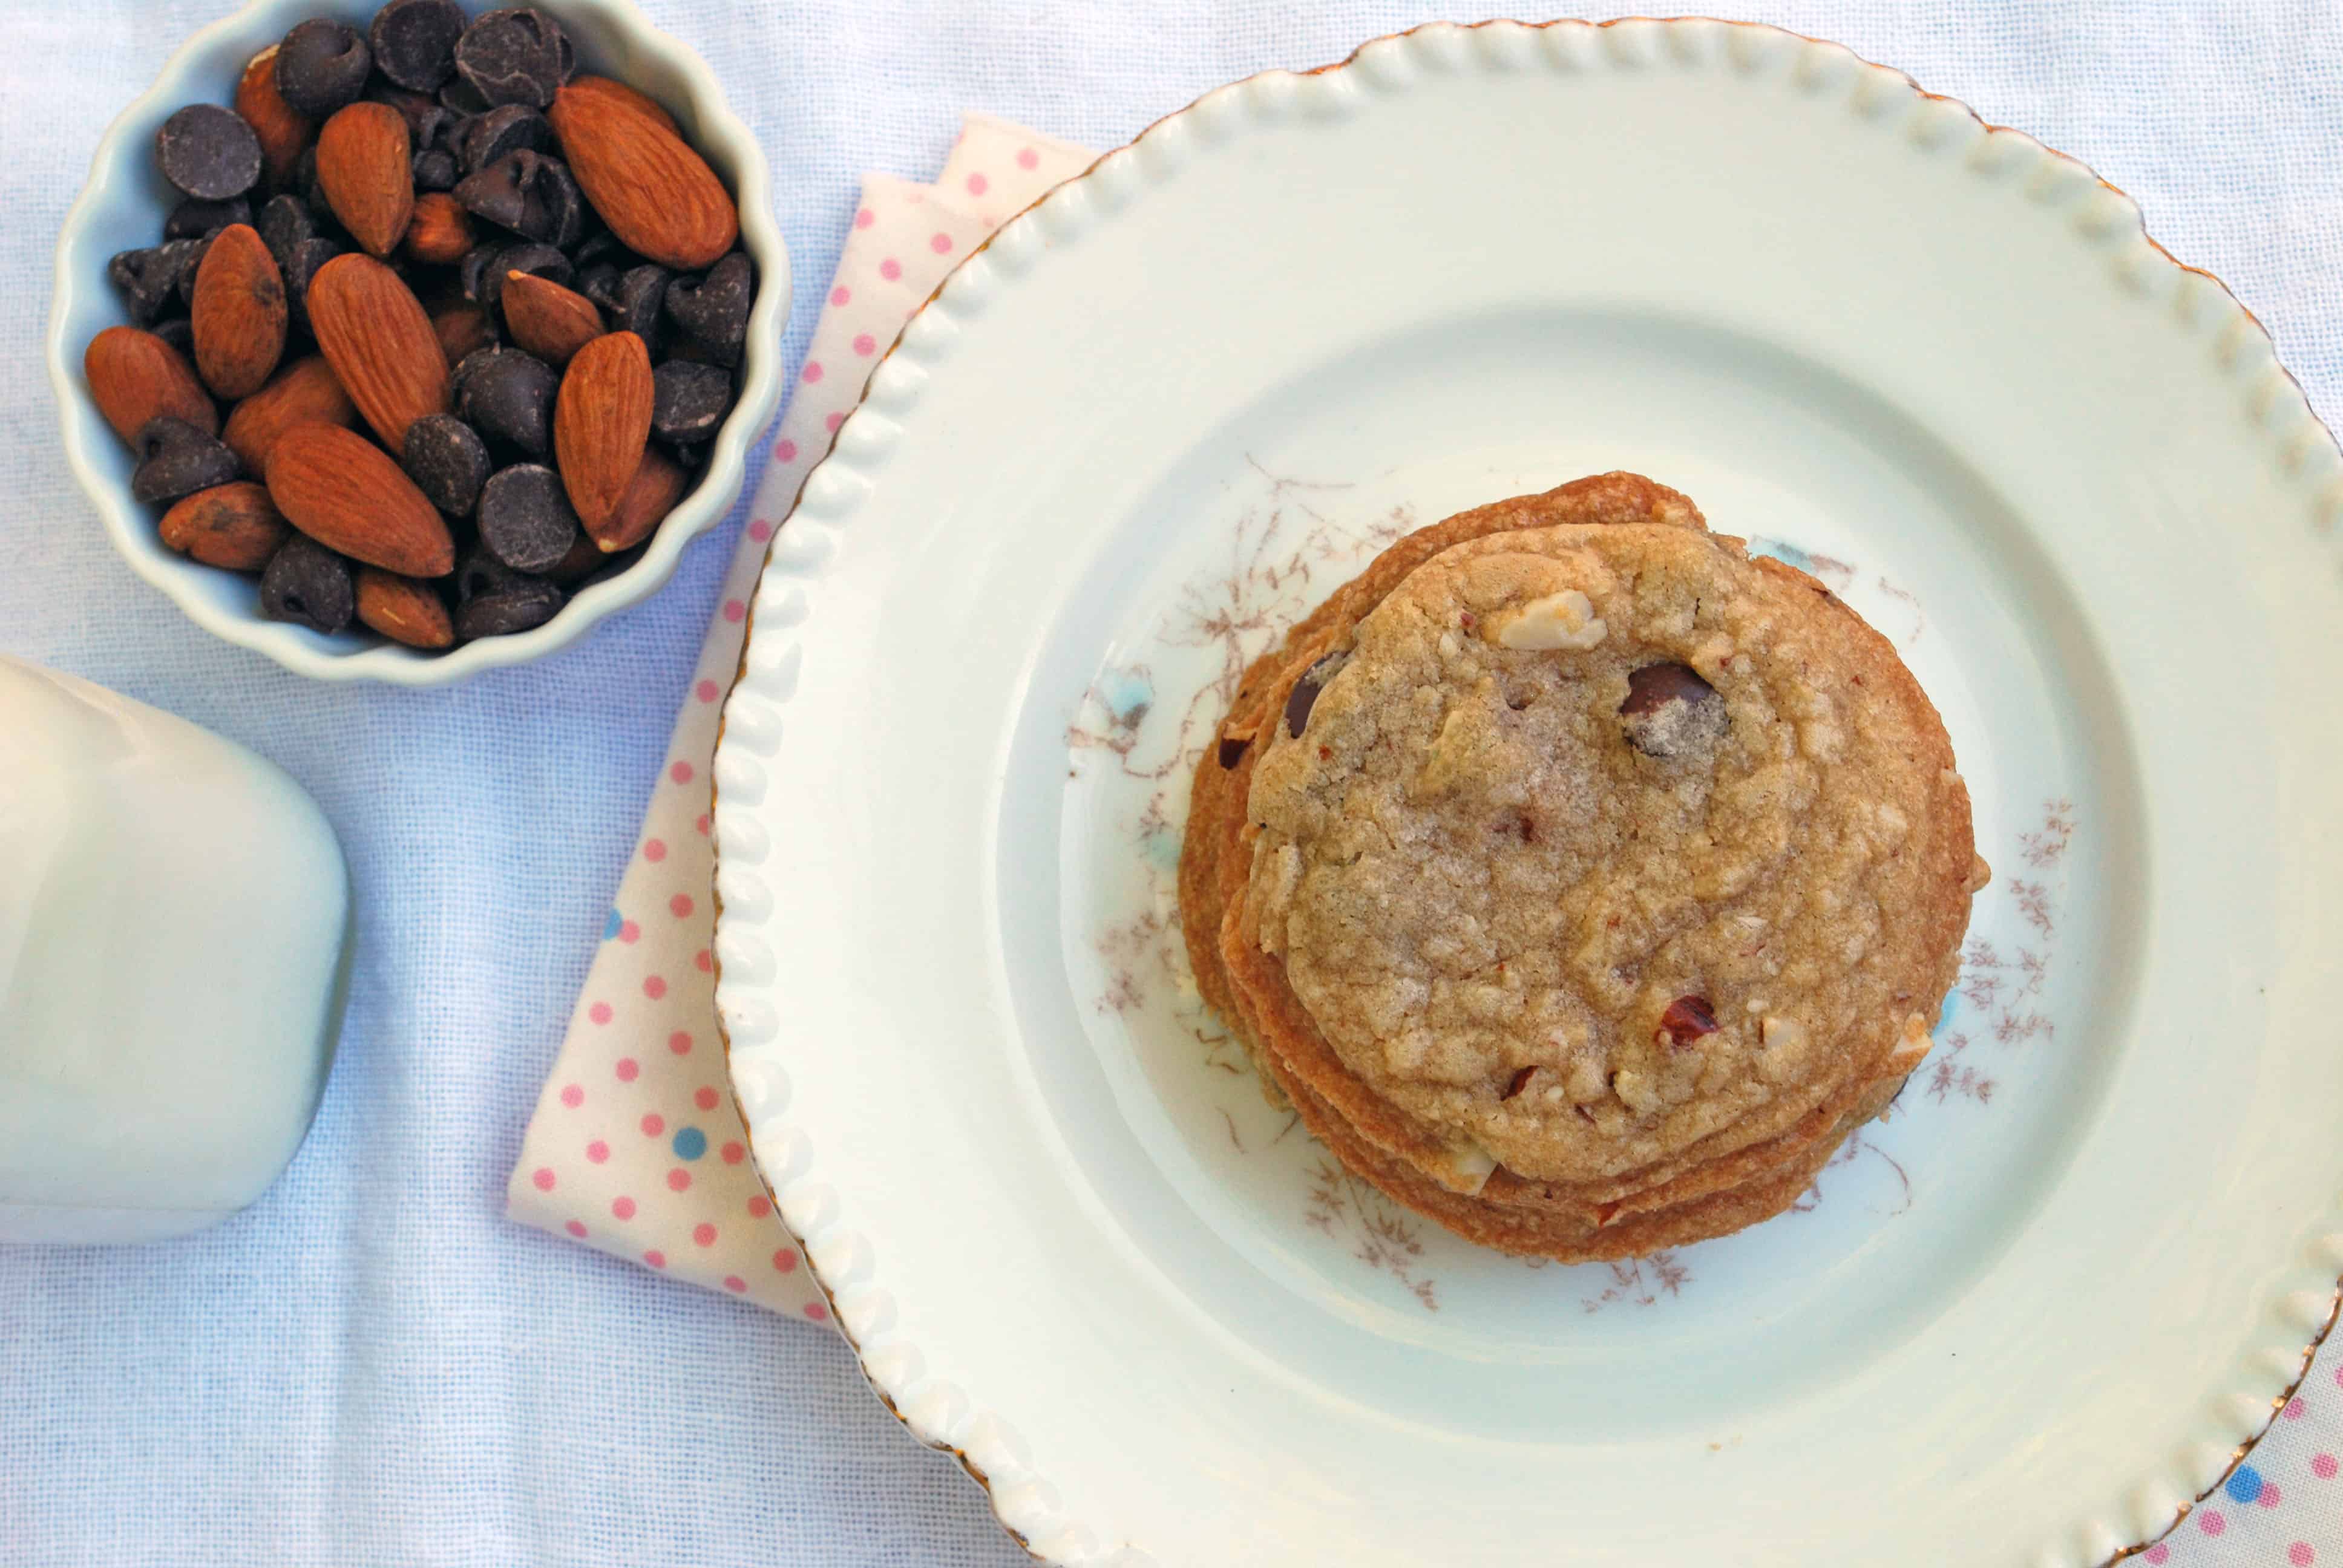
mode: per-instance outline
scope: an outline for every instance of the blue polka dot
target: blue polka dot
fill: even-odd
[[[2264,1481],[2251,1465],[2240,1465],[2229,1477],[2225,1488],[2230,1499],[2240,1503],[2250,1503],[2258,1499],[2264,1488]]]
[[[679,1159],[686,1161],[696,1161],[705,1154],[708,1145],[708,1140],[704,1132],[698,1128],[689,1126],[679,1129],[674,1135],[672,1141],[673,1151]]]
[[[617,937],[622,929],[623,920],[619,911],[614,907],[609,910],[601,940],[608,941]]]

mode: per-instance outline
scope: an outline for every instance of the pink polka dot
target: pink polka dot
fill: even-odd
[[[798,453],[798,447],[793,439],[784,438],[778,442],[774,449],[775,458],[785,463],[794,460]]]
[[[703,813],[697,817],[695,820],[696,829],[699,835],[705,837],[709,835],[710,828],[710,819],[709,816]]]
[[[695,769],[689,761],[679,759],[671,764],[669,772],[671,780],[678,784],[686,784],[690,782],[695,776]]]
[[[2296,1568],[2308,1568],[2316,1562],[2316,1551],[2308,1542],[2297,1541],[2289,1545],[2288,1552],[2288,1562]]]
[[[633,1058],[621,1058],[616,1065],[615,1071],[619,1081],[625,1082],[633,1082],[639,1073],[639,1065]]]
[[[2338,1387],[2343,1387],[2343,1366],[2338,1366],[2334,1372],[2334,1380]]]
[[[930,238],[930,245],[932,251],[939,255],[948,254],[953,249],[953,243],[950,236],[942,232],[935,232]]]
[[[816,384],[823,379],[824,370],[820,362],[809,360],[805,365],[801,373],[801,379],[808,384]]]
[[[667,991],[667,983],[661,977],[654,975],[644,978],[642,989],[646,996],[651,1000],[656,1000],[663,999]]]
[[[2308,1410],[2305,1402],[2298,1395],[2289,1399],[2282,1412],[2286,1420],[2300,1420]]]
[[[639,1120],[639,1126],[643,1135],[650,1137],[659,1136],[663,1131],[665,1127],[664,1117],[659,1113],[655,1111],[647,1113]]]
[[[695,956],[695,965],[702,973],[712,972],[712,960],[709,950],[699,950]]]
[[[623,1195],[615,1199],[611,1205],[611,1211],[614,1217],[621,1221],[628,1221],[632,1219],[637,1211],[636,1202],[631,1197]]]
[[[643,847],[643,853],[646,859],[654,863],[663,861],[668,852],[668,848],[662,839],[654,838],[646,841]]]
[[[2152,1565],[2160,1565],[2169,1558],[2169,1549],[2167,1545],[2160,1542],[2148,1547],[2143,1555],[2144,1561]]]
[[[704,704],[716,702],[720,694],[720,689],[713,679],[702,679],[696,684],[695,694],[699,701]]]
[[[628,920],[622,922],[619,938],[622,942],[630,944],[639,940],[640,934],[639,925],[634,920]]]
[[[892,257],[884,258],[880,266],[880,276],[890,281],[895,281],[900,278],[902,270],[900,262]]]
[[[2333,1454],[2322,1452],[2315,1455],[2311,1462],[2312,1471],[2319,1479],[2333,1480],[2343,1467]]]
[[[793,1250],[785,1247],[776,1251],[772,1257],[772,1265],[777,1271],[786,1274],[794,1271],[799,1264],[799,1256]]]
[[[597,1139],[587,1143],[585,1153],[589,1162],[598,1164],[606,1162],[609,1157],[610,1150],[607,1141]]]
[[[692,1233],[693,1240],[698,1246],[706,1247],[713,1244],[717,1238],[717,1229],[712,1223],[702,1222],[695,1227]]]
[[[728,1291],[737,1294],[745,1293],[748,1288],[745,1281],[737,1276],[727,1276],[722,1282]]]
[[[533,1174],[532,1179],[533,1185],[540,1191],[550,1191],[556,1185],[555,1172],[549,1168],[539,1167]]]
[[[672,897],[669,901],[669,908],[672,914],[679,919],[689,918],[696,907],[691,898],[688,895],[679,893]]]
[[[829,1314],[824,1304],[819,1302],[807,1303],[803,1310],[803,1315],[809,1320],[819,1322],[826,1320]]]
[[[679,1055],[689,1054],[693,1046],[693,1037],[688,1030],[675,1030],[669,1038],[669,1048],[673,1054]]]
[[[830,296],[830,303],[834,307],[845,307],[851,302],[851,291],[847,286],[840,285],[833,288]]]
[[[745,1157],[746,1152],[744,1145],[736,1141],[725,1142],[720,1151],[722,1160],[729,1164],[739,1164]]]
[[[576,1109],[583,1103],[584,1092],[580,1085],[571,1084],[564,1087],[560,1093],[560,1101],[566,1108]]]
[[[718,1091],[712,1087],[703,1086],[695,1091],[694,1100],[698,1108],[703,1111],[711,1111],[716,1108],[719,1099]]]
[[[666,1261],[663,1251],[654,1249],[645,1251],[642,1255],[643,1261],[654,1269],[665,1269]]]
[[[2197,1515],[2199,1530],[2207,1535],[2217,1536],[2222,1533],[2227,1526],[2227,1520],[2217,1510],[2206,1508],[2199,1511]]]
[[[2274,1508],[2279,1505],[2282,1501],[2282,1495],[2279,1488],[2276,1484],[2266,1482],[2256,1499],[2258,1505],[2267,1508]]]
[[[768,519],[757,518],[751,520],[748,530],[752,539],[761,543],[769,539],[773,532],[773,526]]]
[[[865,333],[858,335],[852,341],[853,351],[860,356],[868,357],[875,353],[876,345],[875,338],[871,334]]]
[[[1028,147],[1020,150],[1016,156],[1016,161],[1021,168],[1030,170],[1036,168],[1039,161],[1038,155],[1034,148]]]
[[[565,1229],[568,1234],[577,1239],[585,1239],[588,1235],[588,1229],[581,1221],[573,1219],[566,1222]]]
[[[729,622],[739,623],[745,618],[747,608],[744,601],[738,599],[729,599],[724,605],[723,613]]]
[[[824,424],[827,429],[833,434],[839,429],[844,420],[844,413],[834,411],[825,417]]]
[[[589,1006],[588,1016],[591,1021],[598,1025],[608,1025],[613,1017],[612,1010],[607,1002],[598,1001]]]
[[[679,1167],[669,1170],[667,1178],[667,1183],[672,1191],[681,1192],[689,1190],[693,1182],[690,1172]]]
[[[753,1218],[762,1219],[770,1211],[770,1201],[761,1193],[749,1199],[746,1205],[749,1214]]]
[[[867,229],[872,226],[875,222],[875,215],[868,207],[859,210],[854,220],[854,226],[859,229]]]
[[[989,182],[982,173],[971,173],[966,179],[966,187],[970,195],[980,196],[985,194],[989,187]]]

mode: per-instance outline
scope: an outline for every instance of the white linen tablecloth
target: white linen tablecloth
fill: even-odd
[[[356,883],[360,944],[341,1053],[315,1131],[286,1178],[251,1211],[207,1235],[142,1249],[0,1249],[0,1564],[847,1564],[1001,1565],[1022,1563],[958,1468],[914,1446],[872,1400],[839,1340],[505,1221],[503,1181],[602,929],[742,517],[691,549],[671,587],[563,656],[437,692],[311,684],[199,632],[114,558],[55,447],[56,419],[40,359],[52,241],[102,126],[225,0],[5,0],[0,32],[0,648],[83,674],[236,738],[284,765],[319,799],[343,839]],[[2217,272],[2260,317],[2331,425],[2343,418],[2343,14],[2332,1],[1783,0],[1715,8],[1834,38],[2084,159],[2141,202],[2151,231],[2182,259]],[[1221,82],[1271,65],[1312,66],[1438,11],[1397,0],[791,0],[788,5],[646,0],[659,24],[701,51],[768,149],[799,283],[789,351],[801,354],[867,170],[931,175],[970,107],[1104,147]],[[2343,1563],[2343,1485],[2325,1445],[2343,1452],[2343,1395],[2328,1357],[2305,1385],[2301,1420],[2281,1423],[2245,1491],[2217,1496],[2167,1547],[2171,1563]],[[1567,190],[1571,149],[1555,149],[1554,183]]]

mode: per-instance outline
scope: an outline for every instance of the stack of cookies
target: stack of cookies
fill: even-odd
[[[1939,717],[1888,643],[1813,578],[1714,533],[1687,498],[1642,477],[1614,472],[1463,513],[1399,540],[1251,668],[1195,778],[1181,869],[1182,923],[1201,988],[1272,1085],[1348,1168],[1397,1201],[1477,1242],[1565,1261],[1626,1257],[1735,1231],[1789,1207],[1849,1132],[1884,1111],[1926,1051],[1985,868],[1973,850],[1970,806]]]

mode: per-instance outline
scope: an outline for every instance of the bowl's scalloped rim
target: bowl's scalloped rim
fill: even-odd
[[[1312,82],[1334,84],[1385,49],[1437,55],[1435,71],[1482,68],[1541,35],[1583,41],[1578,65],[1648,65],[1664,49],[1681,65],[1755,65],[1766,50],[1795,51],[1810,81],[1845,73],[1834,90],[1855,114],[1874,115],[1884,93],[1903,92],[1958,115],[1943,131],[2033,166],[2029,177],[2005,181],[2015,191],[2062,184],[2076,237],[2104,252],[2139,243],[2149,259],[2118,267],[2109,281],[2141,291],[2198,280],[2211,287],[2183,310],[2181,327],[2210,346],[2213,367],[2225,379],[2278,377],[2247,389],[2280,472],[2301,491],[2312,532],[2330,538],[2343,516],[2343,448],[2318,417],[2298,381],[2278,363],[2266,327],[2213,274],[2181,262],[2149,236],[2135,202],[2084,164],[1837,45],[1764,24],[1697,16],[1433,23],[1369,40],[1341,60],[1301,72],[1270,69],[1205,93],[1035,200],[970,252],[930,294],[881,357],[824,458],[809,471],[769,552],[720,728],[713,775],[719,1022],[729,1078],[759,1175],[879,1399],[921,1443],[952,1455],[986,1491],[1003,1529],[1039,1561],[1083,1568],[1145,1568],[1155,1561],[1139,1545],[1106,1545],[1031,1468],[1012,1427],[955,1386],[922,1375],[923,1358],[892,1332],[895,1316],[870,1242],[842,1219],[840,1196],[819,1179],[811,1141],[786,1118],[786,1073],[769,1053],[779,1023],[739,971],[770,972],[771,955],[756,933],[772,897],[737,853],[728,865],[721,850],[761,833],[743,815],[765,793],[761,765],[744,744],[726,744],[736,715],[768,738],[794,688],[799,645],[758,647],[759,611],[775,629],[801,630],[830,554],[820,531],[857,508],[874,482],[858,469],[846,437],[865,404],[899,413],[916,402],[925,367],[948,359],[956,331],[921,331],[930,315],[950,317],[955,291],[995,287],[1001,270],[980,260],[1005,236],[1018,245],[1056,208],[1086,200],[1081,186],[1106,171],[1141,185],[1151,176],[1134,150],[1201,108],[1236,102],[1234,118],[1274,125]],[[2296,1352],[2241,1356],[2227,1382],[2194,1402],[2199,1414],[2158,1473],[2095,1503],[2033,1559],[2046,1568],[2084,1568],[2127,1559],[2169,1533],[2243,1462],[2290,1400],[2343,1308],[2343,1201],[2330,1203],[2302,1235],[2295,1277],[2265,1305],[2259,1320]],[[2269,350],[2264,357],[2237,351],[2241,327]],[[2133,1521],[2146,1511],[2169,1521],[2146,1535]],[[2148,1511],[2137,1504],[2144,1486],[2164,1499]],[[913,375],[888,375],[899,352]],[[1493,40],[1476,60],[1473,40]]]

